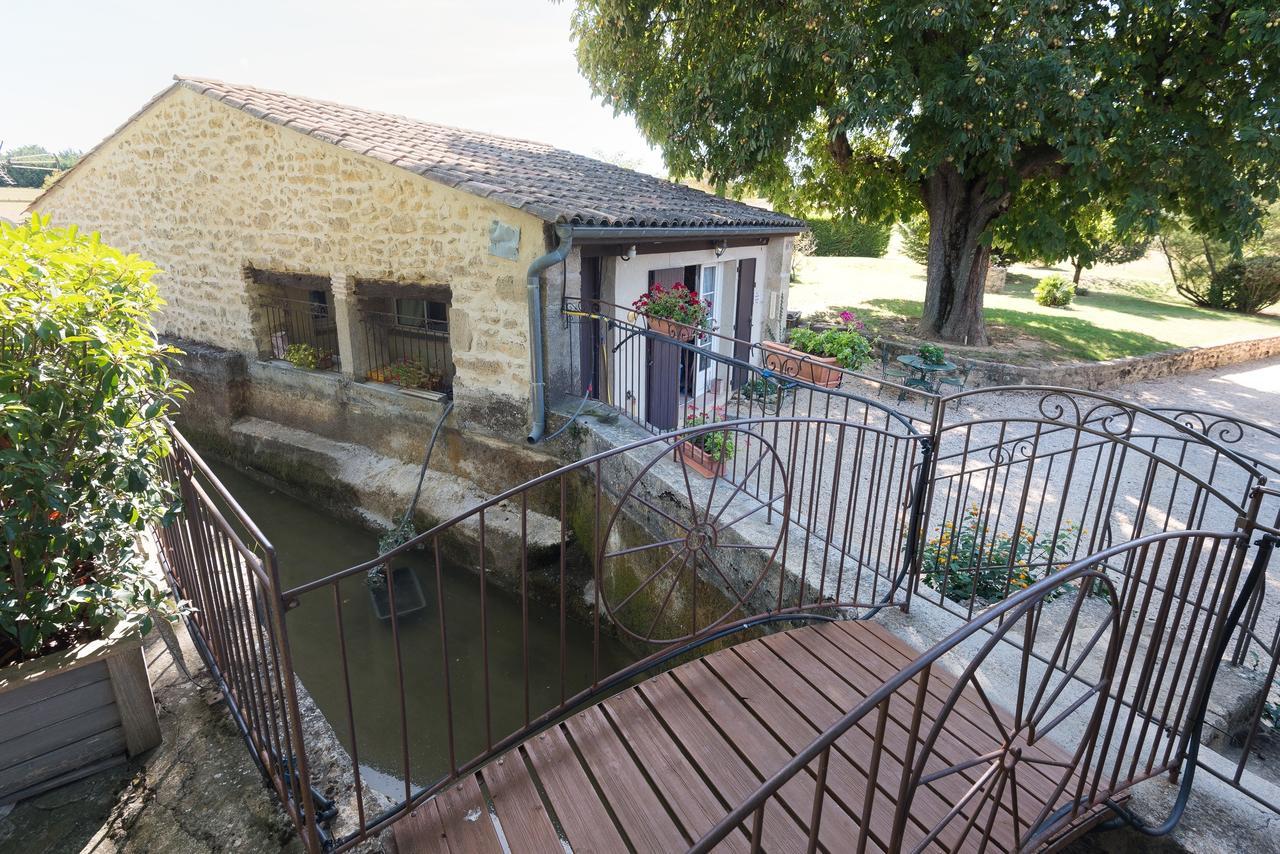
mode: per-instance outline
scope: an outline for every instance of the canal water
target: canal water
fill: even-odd
[[[525,719],[523,616],[517,597],[490,586],[487,592],[488,629],[482,632],[479,576],[468,567],[445,565],[442,569],[450,700],[446,706],[444,668],[434,560],[424,550],[396,562],[418,575],[427,607],[399,620],[400,661],[397,665],[391,622],[377,618],[363,573],[341,582],[341,621],[347,654],[344,671],[333,592],[329,587],[307,594],[287,618],[295,670],[348,751],[356,755],[366,781],[397,800],[403,797],[405,751],[414,786],[427,785],[448,771],[450,760],[448,734],[452,724],[455,740],[454,759],[461,764],[483,750],[490,736],[495,742],[522,725]],[[227,465],[210,462],[215,473],[276,548],[283,585],[289,587],[322,577],[377,556],[377,535],[273,489]],[[533,718],[559,703],[562,689],[558,607],[536,603],[528,609],[529,710]],[[592,669],[591,628],[569,621],[563,681],[567,697],[590,684]],[[619,644],[601,638],[600,673],[605,676],[633,660]],[[487,637],[489,698],[486,705],[484,643]],[[405,700],[402,713],[400,684]]]

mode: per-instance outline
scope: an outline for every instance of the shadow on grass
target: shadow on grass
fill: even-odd
[[[1128,294],[1093,289],[1087,296],[1076,298],[1076,303],[1131,316],[1147,321],[1167,319],[1171,320],[1235,322],[1253,320],[1264,323],[1274,323],[1280,327],[1280,319],[1259,315],[1250,315],[1165,301],[1138,294]],[[1002,296],[1033,300],[1032,290],[1039,279],[1030,275],[1009,273]]]
[[[987,323],[993,327],[1002,327],[1034,337],[1044,342],[1060,354],[1074,358],[1094,361],[1129,356],[1142,355],[1172,348],[1176,345],[1139,332],[1101,328],[1083,319],[1004,309],[986,308],[985,313]],[[921,301],[894,299],[876,299],[867,303],[880,311],[913,319],[920,317],[922,309]]]

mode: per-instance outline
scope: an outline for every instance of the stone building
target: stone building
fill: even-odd
[[[804,228],[796,219],[536,143],[461,130],[328,102],[210,80],[178,78],[35,201],[31,207],[58,222],[98,230],[108,242],[155,261],[164,272],[157,280],[167,304],[157,321],[162,332],[185,343],[200,407],[231,421],[248,415],[311,430],[332,440],[359,442],[405,460],[419,452],[421,427],[451,396],[467,430],[513,444],[541,436],[547,403],[573,374],[595,370],[573,347],[560,315],[564,300],[585,296],[626,307],[652,282],[688,281],[713,299],[721,332],[752,341],[779,336],[784,328],[792,236]],[[223,365],[227,376],[201,377],[199,360]],[[231,368],[225,354],[242,357]]]

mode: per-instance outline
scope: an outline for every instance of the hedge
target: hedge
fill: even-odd
[[[869,224],[850,219],[812,219],[808,220],[815,242],[815,256],[843,256],[882,257],[887,250],[891,230],[890,226]]]

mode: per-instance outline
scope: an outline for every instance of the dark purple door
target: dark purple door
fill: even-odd
[[[584,318],[579,326],[580,368],[580,394],[589,395],[594,399],[601,399],[603,331],[603,323],[594,317],[588,320]],[[587,258],[582,260],[581,279],[581,290],[582,310],[588,314],[598,315],[603,313],[600,305],[601,293],[601,258]]]
[[[683,362],[681,348],[673,340],[663,337],[656,337],[648,339],[646,368],[645,421],[659,430],[669,430],[679,427],[680,388]],[[648,276],[650,289],[655,285],[666,287],[684,281],[685,267],[650,270]]]
[[[750,348],[752,333],[756,263],[756,259],[744,259],[739,262],[737,281],[737,299],[733,335],[735,340],[733,358],[745,362],[750,361]],[[734,368],[732,383],[737,388],[747,381],[747,371],[743,368]]]

